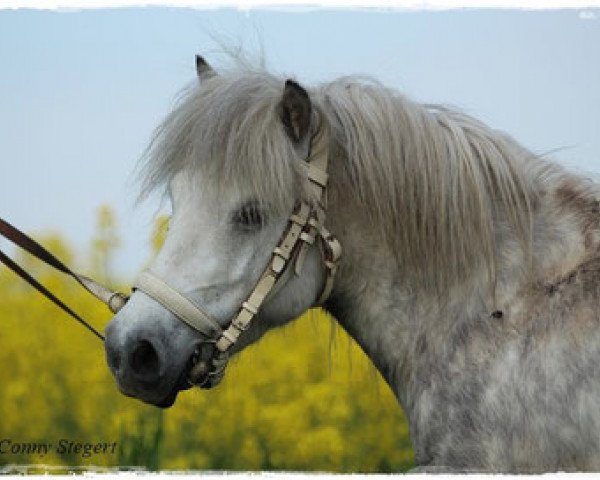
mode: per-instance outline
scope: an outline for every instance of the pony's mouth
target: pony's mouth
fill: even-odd
[[[157,402],[151,402],[157,407],[165,409],[171,407],[175,403],[178,393],[185,390],[192,388],[193,385],[188,381],[188,367],[182,373],[179,378],[172,390],[166,397],[161,400]]]
[[[154,405],[161,408],[169,408],[174,404],[179,392],[195,387],[205,388],[208,371],[208,362],[201,357],[201,350],[198,346],[188,360],[185,367],[171,391],[165,398],[158,402],[153,402]]]

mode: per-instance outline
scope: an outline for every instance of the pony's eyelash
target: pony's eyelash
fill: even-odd
[[[264,211],[256,201],[248,201],[242,205],[239,209],[234,212],[232,218],[232,223],[241,228],[247,230],[255,230],[261,228],[265,223],[265,215]]]

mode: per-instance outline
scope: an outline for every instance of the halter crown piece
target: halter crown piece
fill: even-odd
[[[193,358],[193,365],[188,375],[188,383],[205,388],[210,388],[218,384],[223,377],[228,360],[231,347],[235,344],[243,331],[247,330],[267,297],[284,284],[283,277],[291,275],[292,269],[288,268],[295,258],[294,275],[300,275],[308,247],[317,241],[325,266],[325,275],[324,286],[315,306],[323,304],[330,295],[342,250],[339,242],[324,226],[325,217],[328,156],[328,139],[326,122],[321,121],[310,141],[308,157],[301,162],[308,178],[313,200],[309,204],[305,201],[299,202],[292,214],[278,244],[274,249],[271,258],[252,291],[226,329],[222,329],[218,323],[189,300],[151,272],[144,270],[135,282],[133,288],[143,292],[169,310],[181,320],[207,338],[201,345],[212,344],[212,351],[207,358],[203,358],[203,349],[199,345]]]

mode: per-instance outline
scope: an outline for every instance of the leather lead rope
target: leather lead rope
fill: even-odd
[[[38,243],[9,223],[0,218],[0,235],[12,242],[40,260],[61,272],[72,277],[86,290],[107,305],[114,314],[127,302],[127,297],[117,292],[113,292],[89,278],[74,272]],[[105,341],[103,335],[46,288],[3,252],[0,249],[0,261],[42,294],[101,340]]]

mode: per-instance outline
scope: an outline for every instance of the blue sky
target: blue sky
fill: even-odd
[[[462,10],[431,12],[344,10],[255,10],[251,11],[139,8],[72,12],[0,11],[0,215],[31,233],[59,230],[83,255],[92,237],[97,206],[106,202],[117,208],[123,244],[114,267],[124,280],[130,280],[148,257],[147,240],[158,199],[135,208],[136,189],[131,174],[156,124],[168,112],[181,88],[194,80],[194,53],[201,53],[217,67],[225,60],[214,37],[256,53],[262,46],[268,68],[276,74],[291,76],[308,85],[348,74],[368,74],[420,101],[452,104],[510,134],[537,153],[567,147],[552,154],[557,161],[590,175],[600,174],[600,10],[524,11]]]

